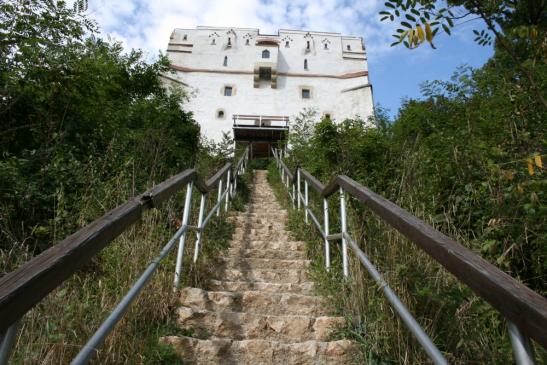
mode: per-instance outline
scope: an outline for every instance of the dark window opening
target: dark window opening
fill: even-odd
[[[306,58],[304,61],[304,69],[307,70],[308,70],[308,61]]]
[[[261,67],[259,70],[259,77],[261,81],[270,81],[271,79],[271,68],[267,67]]]
[[[187,35],[186,34],[183,36],[183,40],[186,41],[187,39]]]
[[[228,64],[228,57],[226,56],[224,57],[223,66],[227,66]]]
[[[325,42],[324,47],[325,50],[328,49],[328,44],[326,43]]]
[[[351,50],[351,46],[348,44],[347,46],[347,50],[350,51]]]
[[[230,86],[226,86],[224,89],[224,96],[232,96],[232,87]]]
[[[309,50],[311,46],[310,43],[310,41],[307,41],[307,50]]]
[[[286,41],[285,43],[285,47],[288,48],[289,48],[289,41]]]
[[[213,38],[211,44],[214,45],[216,44],[216,40],[217,39]]]
[[[246,39],[246,45],[249,45],[250,44],[250,40],[248,39]]]
[[[302,98],[305,99],[310,99],[311,95],[310,89],[302,89]]]
[[[231,43],[231,39],[232,38],[228,37],[228,44],[226,45],[231,46],[232,44]]]
[[[268,59],[269,57],[270,59],[270,51],[268,50],[263,50],[262,53],[262,58]]]
[[[325,113],[325,118],[329,119],[330,120],[331,119],[331,115],[327,113],[326,115]]]
[[[220,118],[224,118],[224,114],[225,115],[223,110],[219,110],[217,113],[217,117]]]

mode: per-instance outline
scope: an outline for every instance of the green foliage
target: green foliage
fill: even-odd
[[[327,119],[320,121],[308,120],[305,136],[297,132],[290,137],[294,147],[288,158],[290,166],[301,165],[322,181],[327,182],[336,174],[346,174],[428,222],[468,247],[542,295],[547,295],[547,235],[545,231],[547,182],[543,165],[534,161],[538,155],[545,156],[547,142],[544,125],[547,111],[530,88],[529,80],[519,77],[507,52],[499,50],[483,69],[459,68],[450,81],[436,81],[425,83],[422,88],[424,97],[420,100],[405,100],[394,123],[387,124],[381,112],[376,121],[377,128],[368,128],[360,121],[347,120],[337,124]],[[479,299],[425,255],[383,223],[361,204],[355,204],[351,202],[350,227],[363,244],[363,248],[386,275],[387,280],[403,298],[453,363],[479,362],[508,363],[512,361],[504,322],[496,311]],[[403,327],[383,307],[383,299],[365,283],[355,281],[351,290],[336,284],[319,272],[318,277],[328,293],[343,292],[333,299],[341,310],[362,318],[347,331],[365,343],[366,353],[397,362],[408,356],[408,363],[419,363],[424,356]],[[547,79],[547,67],[536,65],[536,80],[543,86]],[[302,237],[310,237],[310,232],[295,224],[294,229],[303,232]],[[335,232],[339,223],[335,216],[331,223],[331,232]],[[337,202],[331,199],[330,209],[337,211]],[[320,198],[311,196],[311,202],[321,203]],[[312,206],[320,215],[321,206]],[[320,261],[322,256],[319,249],[316,253]]]
[[[163,57],[153,64],[144,63],[140,50],[124,54],[119,43],[110,44],[93,36],[84,39],[85,33],[95,30],[90,22],[59,4],[36,1],[8,1],[0,5],[0,50],[2,54],[0,65],[0,121],[2,128],[0,135],[0,201],[0,248],[4,249],[23,243],[38,253],[124,199],[107,188],[121,180],[137,193],[194,163],[199,141],[199,128],[189,113],[182,111],[179,104],[183,96],[182,90],[164,90],[158,76],[167,71],[167,60]]]

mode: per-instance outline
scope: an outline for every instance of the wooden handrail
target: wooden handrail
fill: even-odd
[[[150,209],[157,208],[165,201],[171,197],[185,185],[193,181],[200,192],[207,193],[213,189],[232,167],[232,163],[227,163],[209,179],[205,182],[199,177],[195,169],[188,169],[170,178],[108,212],[104,215],[22,265],[15,270],[0,278],[0,334],[5,332],[9,326],[15,322],[75,272],[86,264],[106,246],[132,225],[140,220],[144,211]],[[244,159],[245,153],[235,165],[239,168]],[[233,172],[231,179],[236,179]]]
[[[290,182],[296,185],[295,176],[299,173],[322,197],[327,198],[341,188],[369,208],[383,220],[397,230],[451,273],[463,283],[470,287],[473,291],[496,309],[509,320],[515,324],[528,336],[547,348],[547,299],[529,288],[470,250],[416,217],[404,209],[367,188],[345,175],[339,175],[334,178],[325,186],[306,170],[297,168],[296,172],[290,176]],[[287,173],[288,169],[278,156],[274,154]]]

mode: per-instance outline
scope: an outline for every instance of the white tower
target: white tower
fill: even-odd
[[[242,28],[201,27],[194,29],[175,29],[172,33],[167,52],[172,68],[176,73],[171,80],[184,84],[192,96],[187,106],[207,137],[217,140],[226,132],[231,131],[235,123],[239,125],[249,122],[257,126],[280,126],[297,115],[306,108],[312,108],[336,121],[341,121],[347,118],[359,118],[366,122],[373,112],[372,90],[369,81],[365,49],[362,38],[342,35],[338,33],[312,32],[293,30],[279,30],[278,34],[261,34],[258,29]]]

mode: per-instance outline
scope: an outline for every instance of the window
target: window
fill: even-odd
[[[269,67],[260,67],[259,70],[259,79],[262,81],[271,81],[271,68]]]
[[[347,47],[347,51],[351,51],[351,45],[348,44]]]
[[[310,89],[303,88],[301,91],[302,100],[303,99],[310,99],[311,97],[311,93]]]
[[[262,58],[266,59],[270,58],[270,51],[268,50],[263,50],[262,53]]]
[[[306,49],[309,50],[310,50],[311,45],[310,47],[310,41],[307,41],[307,45]]]
[[[187,34],[184,34],[183,39],[185,42],[187,39]]]
[[[328,48],[328,44],[326,43],[324,43],[324,49],[327,50]]]
[[[232,86],[225,86],[224,91],[224,96],[232,96]]]
[[[250,44],[250,40],[248,39],[246,39],[246,45],[249,45]]]
[[[217,118],[221,119],[224,118],[225,114],[223,110],[221,109],[222,110],[218,110],[217,113]]]
[[[216,40],[217,39],[213,38],[211,44],[211,45],[215,45],[216,44]]]
[[[227,66],[228,64],[228,57],[226,56],[224,57],[223,66]]]
[[[327,114],[329,113],[325,114],[324,118],[325,116],[325,118],[330,120],[331,118],[331,114]]]
[[[289,48],[289,41],[286,41],[285,43],[285,47],[288,48]]]
[[[228,41],[227,45],[230,46],[232,45],[231,41],[231,37],[228,37]]]
[[[306,58],[304,61],[304,69],[307,70],[308,70],[308,61]]]

